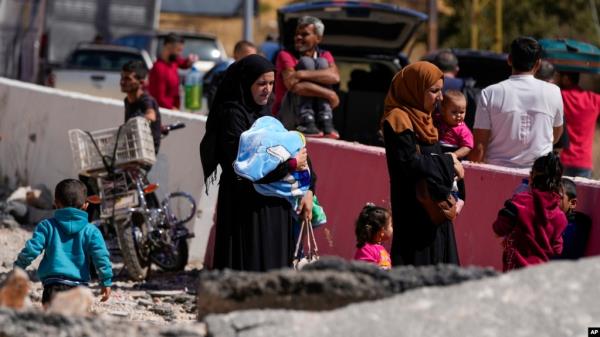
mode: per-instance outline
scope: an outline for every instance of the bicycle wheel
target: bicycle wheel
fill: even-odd
[[[194,198],[190,195],[184,192],[172,192],[163,200],[162,205],[168,218],[170,225],[174,228],[182,225],[188,222],[195,216],[197,207]]]

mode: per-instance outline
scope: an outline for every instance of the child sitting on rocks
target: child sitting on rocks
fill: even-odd
[[[37,273],[43,284],[42,304],[46,308],[56,293],[74,288],[78,286],[86,286],[90,280],[90,260],[96,268],[100,280],[102,301],[107,301],[111,293],[112,277],[112,268],[107,248],[101,233],[97,227],[88,222],[88,215],[85,211],[88,205],[86,201],[87,189],[83,183],[74,179],[67,179],[58,183],[55,190],[55,198],[54,202],[56,209],[54,217],[40,222],[37,226],[31,239],[26,242],[25,246],[18,256],[14,265],[24,269],[37,257],[44,251],[44,256],[41,262]]]

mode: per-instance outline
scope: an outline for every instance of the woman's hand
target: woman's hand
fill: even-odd
[[[453,160],[454,169],[458,180],[460,180],[464,178],[464,169],[461,163],[458,159],[455,153],[449,153],[451,156]]]
[[[307,156],[307,152],[306,148],[302,148],[297,154],[294,158],[295,158],[296,162],[296,170],[301,171],[299,170],[304,170],[308,167]]]
[[[300,218],[309,222],[309,224],[312,219],[313,197],[313,192],[309,190],[308,190],[302,199],[299,206],[297,210],[297,212],[300,216]]]

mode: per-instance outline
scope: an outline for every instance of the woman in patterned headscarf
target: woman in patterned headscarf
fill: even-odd
[[[425,265],[441,263],[459,263],[452,221],[448,220],[441,224],[434,224],[424,207],[417,199],[417,182],[425,179],[431,199],[444,200],[449,196],[455,175],[462,178],[463,174],[462,166],[453,153],[442,154],[438,141],[438,133],[433,124],[431,113],[442,99],[443,73],[434,65],[428,62],[417,62],[406,67],[395,75],[385,101],[384,112],[381,124],[385,142],[387,161],[390,179],[394,234],[391,251],[393,265]]]

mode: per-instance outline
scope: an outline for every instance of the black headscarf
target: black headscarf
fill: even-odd
[[[254,82],[263,74],[268,72],[275,71],[275,66],[265,58],[259,55],[249,55],[229,66],[223,79],[219,85],[210,109],[206,125],[206,132],[200,144],[200,153],[204,174],[205,185],[208,186],[210,176],[215,172],[218,163],[217,146],[220,115],[226,103],[237,107],[242,111],[250,115],[254,115],[261,112],[265,107],[257,104],[252,96],[251,87]]]

